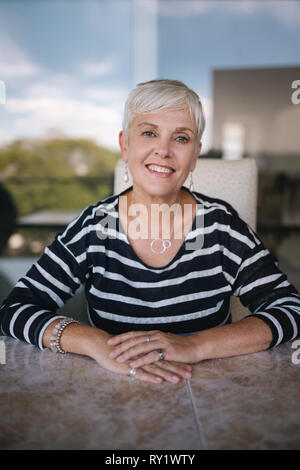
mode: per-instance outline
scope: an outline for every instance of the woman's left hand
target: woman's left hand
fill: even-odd
[[[180,363],[185,363],[189,364],[198,362],[196,355],[196,349],[193,340],[195,339],[194,335],[184,336],[156,331],[133,331],[121,334],[109,339],[108,344],[115,347],[109,356],[117,361],[121,363],[133,359],[130,366],[135,368],[154,363],[158,361],[160,357],[158,350],[162,350],[164,354],[164,359]]]

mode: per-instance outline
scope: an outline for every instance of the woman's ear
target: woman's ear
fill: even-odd
[[[192,164],[191,169],[191,171],[195,171],[194,170],[196,166],[197,160],[201,152],[202,147],[202,143],[200,142],[198,146],[196,152],[195,150],[195,155],[194,155]]]
[[[128,150],[127,139],[125,135],[124,131],[120,131],[119,136],[119,144],[122,156],[122,158],[126,163],[128,160]]]

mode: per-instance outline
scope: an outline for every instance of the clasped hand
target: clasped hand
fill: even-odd
[[[190,336],[183,336],[156,331],[133,331],[121,334],[111,338],[107,342],[109,345],[114,347],[113,351],[109,354],[110,358],[115,360],[119,363],[127,362],[133,368],[141,368],[153,364],[158,363],[160,356],[158,350],[162,349],[165,361],[160,361],[159,364],[161,365],[169,363],[182,363],[182,366],[192,363],[197,362],[195,356],[195,351]],[[191,376],[190,371],[187,371],[186,378]]]

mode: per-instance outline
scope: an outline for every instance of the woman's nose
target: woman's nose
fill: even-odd
[[[155,154],[159,155],[162,158],[171,157],[172,155],[172,151],[171,144],[169,140],[170,139],[160,139],[160,140],[156,142],[155,150]]]

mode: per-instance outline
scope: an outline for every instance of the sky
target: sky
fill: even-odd
[[[141,68],[150,61],[154,46],[156,65],[153,75],[145,65],[149,79],[159,77],[180,79],[196,91],[202,99],[207,120],[207,127],[203,141],[205,150],[210,148],[211,142],[213,90],[212,85],[212,70],[222,68],[238,68],[300,65],[300,1],[222,1],[175,0],[0,0],[0,78],[6,89],[6,103],[0,105],[0,145],[17,138],[32,137],[42,137],[59,133],[72,137],[88,137],[105,146],[114,150],[118,149],[118,133],[121,128],[124,103],[129,92],[135,85],[133,70],[137,59]],[[154,15],[156,23],[155,35],[140,27],[139,36],[134,35],[140,17],[133,14],[138,5],[138,10]]]

